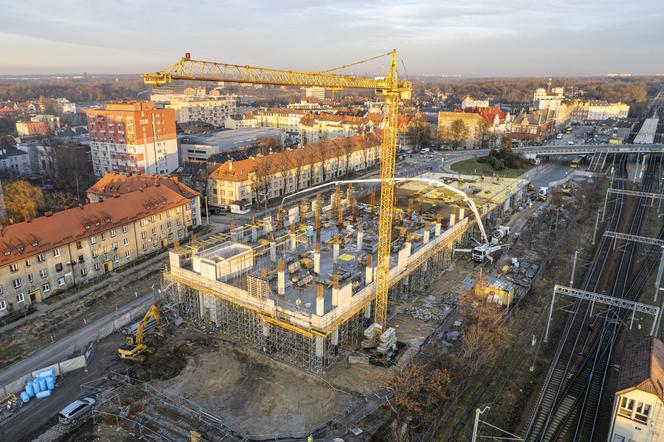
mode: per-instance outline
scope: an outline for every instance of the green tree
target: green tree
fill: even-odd
[[[508,154],[512,154],[512,138],[506,135],[502,137],[500,144],[500,151],[503,155]]]
[[[31,219],[37,216],[39,208],[44,204],[44,197],[42,191],[39,187],[33,185],[26,181],[20,180],[11,181],[3,182],[3,191],[8,218],[11,222],[20,222]]]

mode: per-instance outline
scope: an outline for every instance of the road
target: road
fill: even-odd
[[[69,357],[72,349],[76,347],[80,349],[84,348],[91,340],[96,339],[97,331],[101,328],[109,324],[118,317],[141,305],[150,305],[153,301],[154,294],[151,291],[140,296],[136,299],[129,303],[118,307],[118,310],[87,325],[22,360],[15,363],[0,370],[0,385],[5,385],[26,374],[32,371],[45,367]]]

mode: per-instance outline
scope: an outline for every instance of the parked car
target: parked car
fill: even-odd
[[[66,407],[58,414],[60,424],[72,424],[76,422],[76,420],[80,418],[92,410],[96,403],[95,399],[88,397],[83,398],[75,401],[70,404]]]

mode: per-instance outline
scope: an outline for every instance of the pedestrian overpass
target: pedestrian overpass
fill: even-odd
[[[598,145],[588,145],[581,144],[577,145],[557,145],[537,146],[517,147],[513,148],[513,152],[532,158],[539,156],[566,155],[582,155],[602,153],[603,154],[637,154],[664,153],[664,144],[630,144],[612,145],[608,144]]]

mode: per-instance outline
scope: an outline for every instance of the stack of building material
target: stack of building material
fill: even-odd
[[[364,348],[370,348],[374,346],[373,338],[375,333],[376,323],[372,323],[371,325],[364,330],[364,338],[361,343],[361,347]]]
[[[31,398],[35,397],[41,399],[51,395],[56,383],[56,370],[52,368],[37,373],[30,381],[26,382],[25,390],[21,392],[20,397],[23,403],[29,402]]]
[[[377,350],[381,353],[385,353],[392,350],[395,350],[397,341],[396,335],[396,331],[393,327],[388,327],[381,335],[379,339],[379,344]]]

